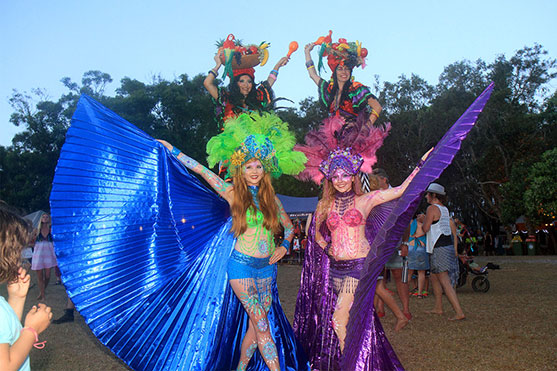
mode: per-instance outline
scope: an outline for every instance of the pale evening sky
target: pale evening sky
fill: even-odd
[[[0,60],[0,145],[10,145],[13,135],[20,130],[8,121],[13,110],[8,101],[13,89],[30,93],[33,88],[43,88],[53,101],[67,91],[59,80],[66,76],[79,83],[84,72],[96,69],[110,74],[114,80],[106,90],[111,96],[124,76],[150,83],[154,74],[170,81],[184,73],[193,76],[206,72],[214,66],[215,41],[233,33],[244,42],[258,44],[263,40],[271,43],[269,64],[256,70],[256,81],[263,80],[279,58],[285,55],[290,41],[297,40],[301,47],[292,57],[290,63],[282,69],[274,87],[276,95],[298,102],[305,97],[316,95],[316,87],[308,77],[304,65],[303,46],[332,30],[334,40],[343,37],[351,41],[360,40],[369,51],[366,69],[355,71],[356,80],[372,86],[374,74],[382,81],[396,82],[400,75],[416,74],[435,85],[445,66],[466,59],[473,61],[480,58],[489,63],[502,53],[509,58],[522,47],[541,44],[553,59],[557,54],[557,0],[518,1],[514,0],[424,1],[286,1],[274,2],[238,0],[234,1],[215,0],[210,2],[169,0],[152,1],[136,0],[61,1],[18,0],[0,3],[0,37],[2,46]],[[553,81],[552,91],[557,88]]]

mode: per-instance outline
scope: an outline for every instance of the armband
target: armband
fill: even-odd
[[[287,251],[288,249],[289,251],[290,245],[290,241],[289,241],[285,239],[285,240],[282,241],[281,246],[285,247]]]
[[[175,156],[176,157],[182,152],[177,148],[175,147],[174,146],[171,152],[171,154]]]

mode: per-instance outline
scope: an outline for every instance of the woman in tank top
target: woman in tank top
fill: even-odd
[[[446,203],[446,194],[443,186],[436,183],[431,183],[428,188],[425,198],[430,205],[427,210],[425,217],[420,218],[423,223],[422,230],[426,232],[427,240],[426,246],[427,252],[431,254],[431,278],[435,299],[435,307],[427,313],[438,314],[443,314],[442,295],[444,291],[456,314],[449,320],[461,320],[466,317],[461,307],[454,287],[458,276],[457,245],[458,241],[456,237],[456,225],[449,216],[448,208],[443,205]]]

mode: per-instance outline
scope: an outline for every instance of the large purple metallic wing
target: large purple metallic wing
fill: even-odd
[[[397,200],[391,213],[377,233],[366,261],[355,296],[355,300],[350,312],[350,319],[348,324],[344,355],[341,370],[368,370],[373,369],[374,359],[368,359],[374,355],[367,349],[373,346],[371,338],[373,322],[373,301],[377,277],[388,259],[392,254],[415,211],[424,192],[430,183],[437,179],[452,161],[461,146],[461,143],[475,124],[479,114],[483,109],[489,98],[493,89],[493,82],[484,91],[455,123],[438,143],[420,170],[401,197]]]

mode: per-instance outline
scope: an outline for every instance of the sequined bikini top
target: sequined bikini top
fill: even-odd
[[[248,228],[254,228],[260,226],[262,226],[264,221],[264,216],[262,212],[258,209],[255,215],[251,207],[246,210],[246,220]]]
[[[364,220],[363,216],[359,210],[355,208],[351,208],[344,213],[342,217],[335,211],[330,211],[327,218],[327,225],[331,231],[335,230],[338,226],[342,220],[347,226],[352,227],[356,227],[365,224],[365,220]]]

